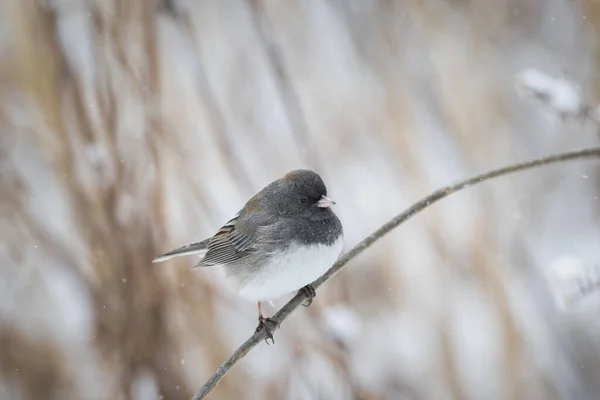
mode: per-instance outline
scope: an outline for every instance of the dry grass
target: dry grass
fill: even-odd
[[[57,1],[7,0],[2,5],[0,46],[0,303],[0,397],[14,399],[71,398],[90,399],[187,398],[254,327],[254,306],[231,296],[214,271],[190,271],[186,260],[156,267],[149,261],[163,250],[207,236],[261,186],[292,168],[306,165],[322,172],[337,203],[351,244],[432,188],[490,167],[595,141],[593,129],[548,124],[535,107],[519,101],[511,88],[514,71],[533,62],[570,70],[583,85],[596,85],[598,7],[594,1],[584,1],[585,23],[576,8],[563,2],[425,1],[324,2],[285,4],[263,0],[240,2]],[[597,167],[563,166],[482,187],[435,207],[388,238],[321,290],[314,305],[285,323],[275,347],[260,347],[216,388],[212,399],[246,398],[467,399],[590,399],[599,393],[595,377],[600,368],[596,327],[581,328],[586,316],[566,317],[555,312],[546,291],[533,289],[547,263],[566,252],[582,253],[596,241],[598,176]],[[333,336],[326,315],[332,305],[349,308],[360,326],[354,337]],[[470,289],[485,307],[489,325],[463,315],[459,306]],[[565,36],[558,38],[546,26],[551,14]]]

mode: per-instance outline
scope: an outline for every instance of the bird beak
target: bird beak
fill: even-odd
[[[316,203],[318,207],[322,208],[326,208],[331,207],[331,206],[336,204],[336,202],[326,196],[323,195],[317,203]]]

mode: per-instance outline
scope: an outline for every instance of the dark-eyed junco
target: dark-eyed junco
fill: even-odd
[[[343,245],[343,229],[340,221],[331,208],[335,202],[328,198],[326,186],[318,174],[310,170],[294,170],[265,187],[249,200],[235,217],[229,221],[211,238],[173,250],[157,258],[152,262],[162,262],[173,257],[197,254],[203,258],[196,266],[224,266],[227,276],[233,280],[240,295],[258,303],[259,328],[265,329],[268,337],[272,339],[272,335],[261,308],[261,302],[272,299],[297,290],[305,290],[309,296],[308,306],[316,293],[310,284],[328,270],[340,255]]]

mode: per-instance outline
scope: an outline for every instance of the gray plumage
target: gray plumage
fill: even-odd
[[[157,258],[154,262],[159,262],[177,256],[197,254],[203,257],[196,266],[210,266],[221,265],[225,267],[227,275],[234,277],[240,288],[250,284],[256,285],[264,283],[269,285],[267,271],[272,275],[278,275],[277,262],[279,256],[283,268],[305,268],[297,259],[302,251],[311,255],[314,249],[321,249],[325,252],[332,248],[340,255],[343,231],[342,224],[330,207],[333,202],[327,198],[327,189],[319,175],[309,170],[295,170],[265,187],[249,200],[235,217],[229,221],[212,237],[203,241],[176,249]],[[302,271],[289,271],[290,279],[306,280]],[[311,268],[310,264],[316,260],[306,260],[306,268]],[[299,282],[297,289],[311,282]],[[290,258],[295,254],[299,255],[295,258]]]

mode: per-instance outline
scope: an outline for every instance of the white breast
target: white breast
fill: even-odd
[[[254,276],[246,278],[238,287],[239,294],[247,299],[255,301],[263,301],[270,300],[295,291],[314,281],[326,272],[338,258],[343,248],[343,237],[341,237],[331,246],[320,245],[302,246],[289,246],[292,248],[273,257],[274,261],[267,264]]]

